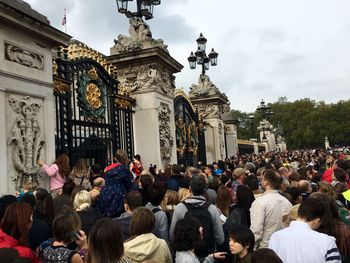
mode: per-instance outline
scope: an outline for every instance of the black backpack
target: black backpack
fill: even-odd
[[[203,238],[199,244],[195,249],[195,253],[199,259],[204,258],[215,251],[215,241],[213,228],[213,224],[210,213],[208,210],[210,203],[206,203],[202,205],[196,204],[191,204],[184,202],[182,202],[186,207],[188,211],[186,212],[185,217],[190,216],[197,218],[201,224],[203,228]]]

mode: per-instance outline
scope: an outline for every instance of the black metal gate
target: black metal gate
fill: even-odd
[[[56,112],[56,155],[66,152],[69,156],[73,166],[79,158],[86,158],[89,166],[95,163],[105,166],[112,161],[113,156],[116,150],[120,148],[125,150],[131,158],[133,154],[133,141],[132,110],[130,105],[119,105],[116,101],[124,100],[122,96],[118,95],[118,82],[114,79],[108,73],[97,61],[87,58],[75,60],[70,60],[59,58],[54,61],[57,65],[57,71],[54,76],[54,89]]]
[[[189,100],[185,95],[181,93],[176,95],[174,101],[175,122],[176,128],[177,159],[178,164],[182,164],[186,166],[197,166],[199,162],[206,164],[205,141],[203,125],[199,118],[198,113],[193,108]]]

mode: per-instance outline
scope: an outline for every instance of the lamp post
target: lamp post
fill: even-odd
[[[135,12],[131,12],[128,8],[128,6],[129,2],[133,2],[133,0],[116,0],[117,7],[119,13],[125,14],[128,18],[133,17],[141,17],[139,18],[145,17],[146,21],[153,18],[153,12],[154,6],[159,5],[160,5],[161,1],[162,0],[136,0],[136,10]]]
[[[263,130],[262,142],[266,142],[268,141],[265,133],[266,128],[270,129],[268,128],[270,127],[266,127],[266,125],[268,122],[268,118],[273,115],[273,113],[270,107],[271,106],[266,105],[264,101],[263,99],[257,109],[261,114],[262,115],[261,126],[262,132]]]
[[[189,64],[191,69],[195,69],[197,64],[202,66],[202,70],[201,74],[204,75],[207,70],[209,70],[209,64],[210,62],[211,66],[215,66],[217,65],[217,61],[218,53],[214,51],[213,47],[211,51],[207,56],[206,51],[206,44],[207,40],[203,35],[201,32],[200,35],[198,39],[196,40],[198,45],[197,51],[193,54],[192,50],[190,55],[188,58]]]
[[[255,119],[254,115],[249,115],[249,118],[248,116],[251,126],[251,140],[252,140],[254,139],[255,141],[254,136],[254,125]]]
[[[263,99],[257,109],[261,114],[262,116],[262,120],[267,120],[271,115],[272,117],[273,113],[270,107],[271,106],[266,105],[264,101]]]

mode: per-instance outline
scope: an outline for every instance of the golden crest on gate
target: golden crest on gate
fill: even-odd
[[[102,106],[102,102],[100,98],[101,94],[101,92],[97,85],[94,83],[89,83],[86,88],[86,99],[89,104],[92,108],[97,109],[101,107]]]

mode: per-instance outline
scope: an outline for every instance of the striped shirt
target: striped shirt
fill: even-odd
[[[271,237],[269,244],[269,248],[273,249],[282,260],[285,263],[341,263],[341,258],[337,246],[335,242],[335,238],[319,232],[312,230],[308,224],[302,221],[292,221],[289,227],[276,232]]]

